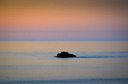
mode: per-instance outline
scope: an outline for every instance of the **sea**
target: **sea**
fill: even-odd
[[[128,84],[128,41],[0,41],[0,84]],[[72,58],[58,58],[54,57],[54,56],[63,51],[64,51],[68,52],[77,56],[78,57]]]

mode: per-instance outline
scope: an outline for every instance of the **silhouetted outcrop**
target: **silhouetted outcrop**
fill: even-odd
[[[77,57],[75,55],[71,54],[70,54],[67,52],[60,52],[62,53],[58,53],[57,56],[54,57],[62,58],[73,57]]]

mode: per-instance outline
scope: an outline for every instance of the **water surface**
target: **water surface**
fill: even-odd
[[[128,82],[128,73],[127,75],[128,67],[128,42],[126,41],[101,41],[103,42],[97,41],[85,41],[79,42],[81,41],[75,42],[69,42],[65,41],[57,42],[44,42],[30,41],[26,42],[22,41],[1,41],[0,44],[1,48],[0,49],[0,83],[5,84],[43,84],[64,84],[68,83],[75,84],[127,84]],[[63,51],[67,51],[76,55],[78,56],[75,58],[56,58],[54,57],[57,53]]]

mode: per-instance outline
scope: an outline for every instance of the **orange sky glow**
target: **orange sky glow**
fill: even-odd
[[[65,0],[58,1],[60,0],[53,0],[53,2],[48,1],[44,0],[41,1],[37,0],[37,2],[34,0],[33,1],[27,0],[26,2],[23,0],[23,2],[21,3],[22,0],[19,0],[19,3],[17,0],[10,0],[15,2],[16,3],[12,2],[13,3],[7,2],[9,0],[5,0],[1,6],[0,23],[1,26],[71,26],[71,25],[78,26],[83,25],[81,26],[96,25],[122,25],[127,24],[126,17],[126,15],[125,15],[127,11],[120,6],[120,3],[119,6],[115,4],[107,4],[104,2],[101,3],[97,2],[98,3],[90,2],[84,2],[88,0],[75,0],[73,3],[73,0],[69,0],[69,4],[67,0],[63,1]],[[59,28],[46,28],[42,27],[38,28],[16,28],[13,27],[9,28],[1,28],[0,30],[61,30],[61,27]],[[62,27],[62,30],[79,30],[79,28],[73,28],[63,29]],[[94,28],[90,29],[85,28],[85,30],[90,30],[94,29],[95,30]],[[101,29],[102,31],[102,28],[96,28],[97,31],[97,29],[99,30]],[[113,27],[112,31],[114,29]],[[84,3],[82,3],[83,1]],[[35,2],[37,3],[34,3]],[[78,2],[80,3],[77,3]],[[118,28],[117,29],[118,31]]]
[[[125,1],[126,0],[0,0],[0,31],[126,31],[128,30],[127,25],[127,18],[126,18],[128,13],[127,9],[127,5]]]

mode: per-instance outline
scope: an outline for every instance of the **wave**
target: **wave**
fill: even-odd
[[[22,81],[6,81],[0,82],[0,84],[128,84],[128,78],[112,78],[108,79],[69,79],[65,80],[67,79],[63,80],[36,80]]]
[[[75,59],[80,58],[128,58],[128,56],[79,56],[75,57],[71,57],[59,58],[62,59],[66,59],[71,58]]]
[[[128,58],[128,56],[78,56],[75,58]]]

